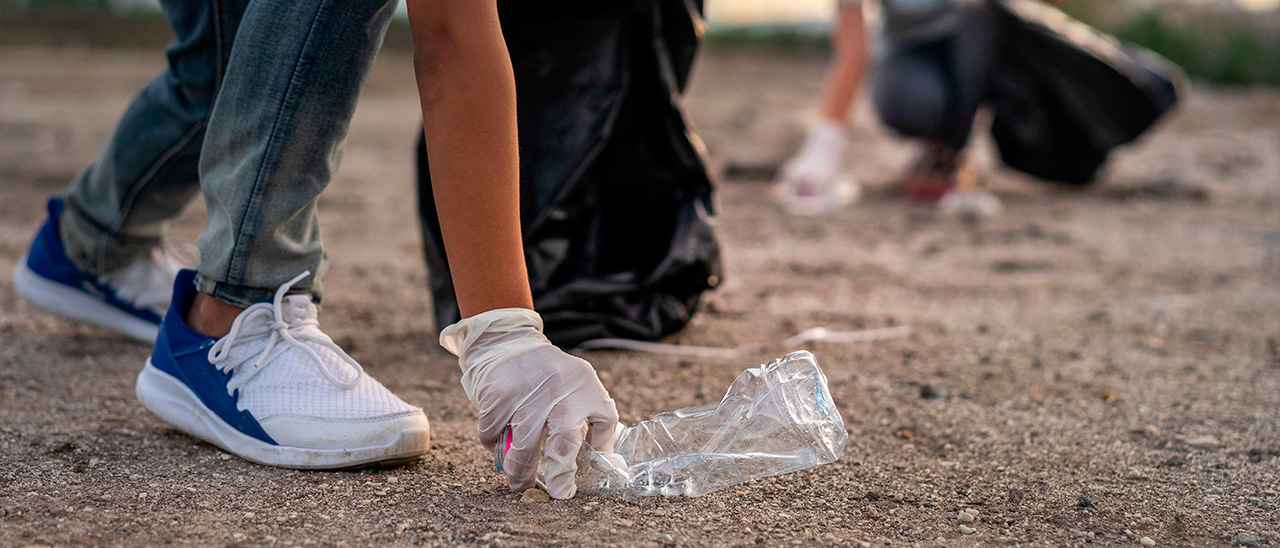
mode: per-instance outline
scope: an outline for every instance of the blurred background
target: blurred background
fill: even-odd
[[[1066,4],[1066,11],[1126,41],[1150,48],[1184,67],[1197,80],[1226,85],[1280,84],[1280,0],[1075,0]],[[126,45],[147,46],[164,43],[168,32],[153,0],[0,0],[1,44],[32,44],[98,46]],[[783,3],[770,0],[713,0],[707,3],[710,46],[765,46],[796,49],[826,50],[826,37],[833,12],[834,0],[791,0]],[[403,25],[389,37],[388,47],[405,48]],[[868,2],[874,17],[875,2]]]
[[[852,117],[847,170],[865,185],[861,200],[827,217],[788,217],[771,198],[774,175],[805,142],[832,58],[827,40],[835,0],[707,0],[709,27],[682,104],[717,177],[715,200],[725,277],[671,344],[747,349],[731,360],[618,352],[589,353],[628,423],[661,411],[712,402],[743,368],[793,350],[783,338],[818,326],[848,332],[909,326],[911,336],[871,343],[813,343],[852,434],[849,453],[829,467],[690,501],[579,499],[557,507],[513,501],[493,471],[489,448],[475,444],[469,404],[457,386],[458,364],[435,343],[415,192],[414,144],[421,120],[405,22],[394,24],[363,93],[333,183],[320,199],[326,246],[332,258],[323,320],[336,341],[405,400],[430,408],[435,449],[427,459],[398,472],[301,474],[230,461],[162,425],[134,401],[133,379],[150,349],[43,312],[16,296],[8,276],[28,248],[47,197],[64,191],[101,149],[134,93],[163,68],[170,30],[152,2],[141,0],[0,0],[0,464],[0,544],[273,544],[279,541],[373,545],[426,543],[598,545],[613,542],[701,545],[1084,545],[1135,545],[1145,536],[1162,546],[1280,546],[1280,239],[1280,0],[1072,0],[1065,9],[1117,37],[1157,51],[1185,68],[1195,81],[1177,109],[1135,144],[1116,152],[1094,186],[1084,190],[1041,183],[998,165],[988,130],[975,131],[976,158],[1005,213],[978,221],[950,218],[895,195],[892,181],[912,160],[913,147],[882,124],[863,93]],[[199,200],[172,227],[171,242],[189,248],[206,224]],[[655,216],[643,207],[632,207],[625,226],[651,227]],[[982,507],[981,519],[958,530],[957,507]]]

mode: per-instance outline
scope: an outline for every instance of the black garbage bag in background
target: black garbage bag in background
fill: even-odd
[[[683,329],[696,310],[702,293],[717,286],[722,278],[719,245],[713,229],[712,182],[678,101],[687,83],[702,33],[702,0],[575,0],[551,2],[500,1],[503,28],[514,65],[518,94],[522,221],[526,257],[536,308],[544,319],[548,338],[566,348],[586,340],[609,337],[654,340]],[[419,210],[436,323],[440,329],[460,319],[434,203],[426,151],[421,140],[418,147]]]
[[[993,79],[994,115],[992,130],[1002,161],[1010,167],[1048,181],[1080,185],[1092,182],[1113,149],[1136,140],[1178,103],[1183,76],[1177,67],[1148,51],[1125,46],[1037,0],[998,0],[990,2],[1002,16],[1002,26],[1008,34],[1000,67]]]

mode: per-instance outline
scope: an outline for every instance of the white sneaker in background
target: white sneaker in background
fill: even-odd
[[[978,220],[998,216],[1003,210],[1003,206],[999,197],[992,193],[984,190],[954,190],[944,195],[938,204],[939,211],[948,216],[971,220]]]

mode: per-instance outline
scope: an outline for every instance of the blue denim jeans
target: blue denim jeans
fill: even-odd
[[[336,167],[360,89],[380,45],[396,5],[396,0],[161,0],[177,38],[167,50],[168,67],[135,97],[100,156],[71,186],[61,227],[68,253],[77,266],[100,275],[122,267],[160,243],[167,224],[202,191],[209,214],[209,224],[199,241],[198,290],[240,306],[270,300],[275,288],[305,270],[314,274],[296,288],[318,297],[325,254],[319,236],[316,201]]]
[[[872,90],[872,101],[883,123],[904,136],[946,145],[956,151],[967,147],[978,111],[988,99],[992,73],[997,68],[1004,35],[997,12],[984,2],[956,2],[950,10],[951,27],[943,34],[924,41],[909,40],[888,42],[885,56],[877,62]]]

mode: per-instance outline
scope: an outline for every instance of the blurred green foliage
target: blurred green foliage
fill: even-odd
[[[1111,31],[1118,39],[1153,50],[1179,65],[1194,79],[1221,85],[1260,85],[1280,86],[1280,36],[1265,36],[1262,31],[1237,24],[1218,22],[1211,31],[1203,27],[1196,28],[1171,22],[1169,17],[1156,10],[1150,10],[1141,13]]]

